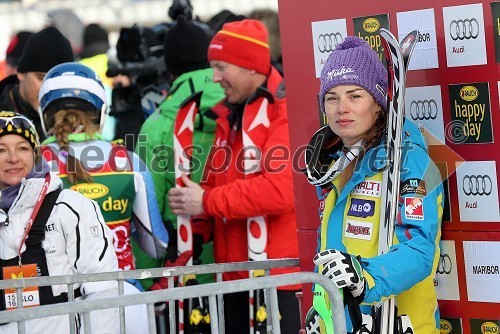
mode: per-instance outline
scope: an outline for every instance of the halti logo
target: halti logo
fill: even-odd
[[[365,200],[353,198],[351,200],[351,204],[347,215],[365,218],[369,216],[373,216],[374,214],[375,202],[371,200]]]
[[[381,195],[381,182],[379,181],[364,181],[358,185],[353,189],[352,194],[356,195],[360,195],[372,197],[380,197]]]

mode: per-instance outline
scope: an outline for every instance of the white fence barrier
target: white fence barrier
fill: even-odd
[[[91,325],[90,312],[98,310],[113,308],[120,308],[120,333],[125,333],[125,322],[123,308],[130,305],[146,304],[148,312],[149,333],[156,334],[155,311],[154,304],[169,301],[169,319],[170,333],[176,333],[175,326],[175,300],[208,297],[211,320],[211,332],[224,334],[223,294],[262,289],[266,290],[266,307],[268,311],[267,327],[269,333],[280,334],[279,317],[277,302],[277,287],[305,283],[314,283],[323,286],[330,297],[332,304],[332,314],[336,333],[346,333],[346,328],[342,298],[334,283],[318,273],[304,272],[222,282],[222,273],[233,271],[246,271],[260,269],[264,269],[268,275],[270,269],[298,266],[298,259],[277,260],[203,265],[199,266],[146,269],[93,274],[29,278],[0,281],[0,289],[16,288],[18,309],[0,312],[0,323],[18,322],[18,333],[25,334],[25,320],[67,314],[83,314],[85,334],[91,333]],[[198,285],[171,288],[163,290],[143,292],[139,294],[127,295],[89,300],[74,300],[73,295],[74,285],[82,282],[117,281],[119,293],[123,295],[123,284],[125,280],[158,277],[168,277],[170,287],[174,286],[174,277],[193,274],[214,273],[217,277],[217,282]],[[67,284],[69,301],[64,303],[26,308],[22,308],[22,288],[36,286],[59,285]],[[74,333],[74,319],[67,332]]]

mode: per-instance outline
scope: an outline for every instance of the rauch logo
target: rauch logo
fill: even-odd
[[[496,323],[492,322],[486,322],[481,325],[481,333],[486,334],[498,334],[499,332],[499,327]]]
[[[367,18],[363,23],[362,25],[364,30],[368,33],[373,33],[379,30],[381,25],[380,24],[379,20],[378,20],[375,18]]]
[[[469,86],[464,86],[460,91],[460,97],[465,101],[469,101],[469,102],[474,100],[478,97],[479,93],[478,89],[476,87],[468,85]]]
[[[83,184],[78,184],[71,187],[70,188],[70,189],[78,192],[86,197],[90,199],[96,199],[104,196],[109,192],[109,188],[104,185],[96,183],[81,183]]]
[[[451,333],[453,329],[452,325],[448,320],[444,319],[440,319],[440,333],[443,334],[447,334]]]

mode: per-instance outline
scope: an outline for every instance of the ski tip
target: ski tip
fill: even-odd
[[[380,33],[379,31],[380,36],[386,39],[387,39],[386,36],[390,37],[392,39],[396,40],[395,36],[392,33],[389,29],[384,28],[380,28]]]
[[[410,53],[416,44],[417,43],[418,35],[419,34],[418,30],[415,30],[406,35],[400,43],[401,49],[403,54],[407,54]]]

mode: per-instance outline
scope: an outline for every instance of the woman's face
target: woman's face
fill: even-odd
[[[35,162],[34,152],[29,142],[20,136],[11,134],[0,137],[0,189],[20,183],[22,179],[30,172],[33,167]]]
[[[329,125],[333,132],[341,138],[344,144],[350,146],[356,144],[374,125],[381,108],[371,95],[364,89],[358,86],[350,85],[342,85],[331,88],[325,95],[324,100],[325,111]]]

